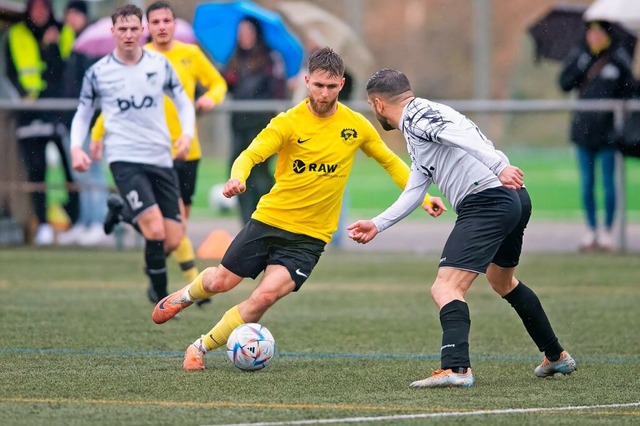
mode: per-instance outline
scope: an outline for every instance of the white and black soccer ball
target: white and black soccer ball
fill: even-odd
[[[221,193],[224,187],[224,184],[217,184],[212,186],[209,192],[209,206],[214,210],[219,213],[226,213],[233,209],[237,206],[237,197],[227,198]]]
[[[228,356],[232,363],[238,368],[245,371],[252,371],[262,369],[269,365],[275,355],[276,347],[275,341],[270,331],[262,325],[257,323],[247,323],[239,326],[232,332],[228,339],[226,347]]]

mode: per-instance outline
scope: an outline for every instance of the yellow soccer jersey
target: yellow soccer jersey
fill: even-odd
[[[328,242],[337,228],[343,195],[358,148],[374,159],[384,168],[401,189],[406,185],[410,170],[406,163],[387,147],[374,127],[364,116],[339,103],[335,114],[327,118],[320,118],[312,114],[306,105],[307,99],[296,106],[272,119],[269,125],[257,135],[250,145],[234,162],[230,176],[245,183],[253,166],[265,160],[274,154],[278,155],[275,172],[275,184],[270,192],[262,197],[252,217],[259,221],[290,232],[307,235]]]
[[[171,49],[167,51],[159,51],[155,50],[152,43],[148,43],[144,48],[164,54],[174,68],[188,96],[194,102],[196,86],[198,82],[209,90],[205,93],[218,104],[223,101],[227,92],[227,85],[225,80],[207,58],[197,45],[185,43],[174,40]],[[177,110],[171,99],[165,95],[165,113],[171,140],[175,141],[182,133]],[[195,160],[201,158],[201,150],[196,129],[191,148],[185,160]],[[102,114],[100,115],[92,130],[92,140],[101,140],[105,133]]]

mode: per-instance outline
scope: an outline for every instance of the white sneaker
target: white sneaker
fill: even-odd
[[[39,246],[49,245],[53,244],[54,240],[54,231],[51,225],[47,223],[43,223],[37,226],[36,234],[34,239],[34,243]]]
[[[106,238],[106,234],[105,234],[103,229],[103,225],[101,224],[94,224],[88,227],[84,227],[84,234],[80,235],[77,242],[82,246],[96,246],[104,242]]]
[[[610,252],[614,251],[615,247],[614,238],[611,230],[603,230],[600,234],[598,240],[598,244],[599,248],[603,251]]]
[[[86,228],[83,225],[78,224],[74,225],[68,230],[59,234],[57,238],[58,245],[65,245],[63,246],[77,244],[82,234],[86,232]]]
[[[582,238],[580,244],[579,250],[582,252],[588,252],[595,251],[597,247],[597,240],[595,231],[589,230]]]

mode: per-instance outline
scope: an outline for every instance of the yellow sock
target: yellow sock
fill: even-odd
[[[203,286],[202,280],[204,275],[207,270],[203,271],[199,274],[196,277],[191,283],[187,290],[188,292],[189,298],[191,301],[195,301],[207,298],[212,296],[217,293],[211,293],[206,291]]]
[[[244,322],[240,315],[237,305],[227,311],[216,325],[206,334],[201,336],[202,341],[207,351],[209,351],[220,347],[226,344],[229,336],[235,328],[244,323]]]
[[[187,236],[184,236],[173,253],[174,258],[181,268],[186,283],[187,282],[193,282],[199,273],[195,263],[195,255],[191,241]]]

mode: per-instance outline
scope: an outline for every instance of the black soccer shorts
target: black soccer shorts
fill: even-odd
[[[238,234],[234,239],[222,259],[221,264],[230,271],[242,277],[250,277],[254,279],[271,264],[278,264],[286,267],[295,283],[294,291],[298,291],[310,275],[324,250],[326,243],[321,240],[305,235],[293,233],[268,225],[256,220],[251,219]]]
[[[517,266],[521,254],[524,232],[531,215],[531,200],[525,188],[517,191],[498,187],[467,196],[458,207],[458,216],[455,225],[444,246],[440,261],[439,267],[449,267],[481,273],[485,273],[488,266],[492,263],[504,268],[509,268]]]
[[[112,162],[110,167],[116,185],[120,194],[126,202],[128,209],[127,215],[134,224],[139,215],[154,205],[158,205],[164,218],[178,221],[182,221],[179,205],[179,193],[177,176],[174,169],[139,163],[119,162]]]

